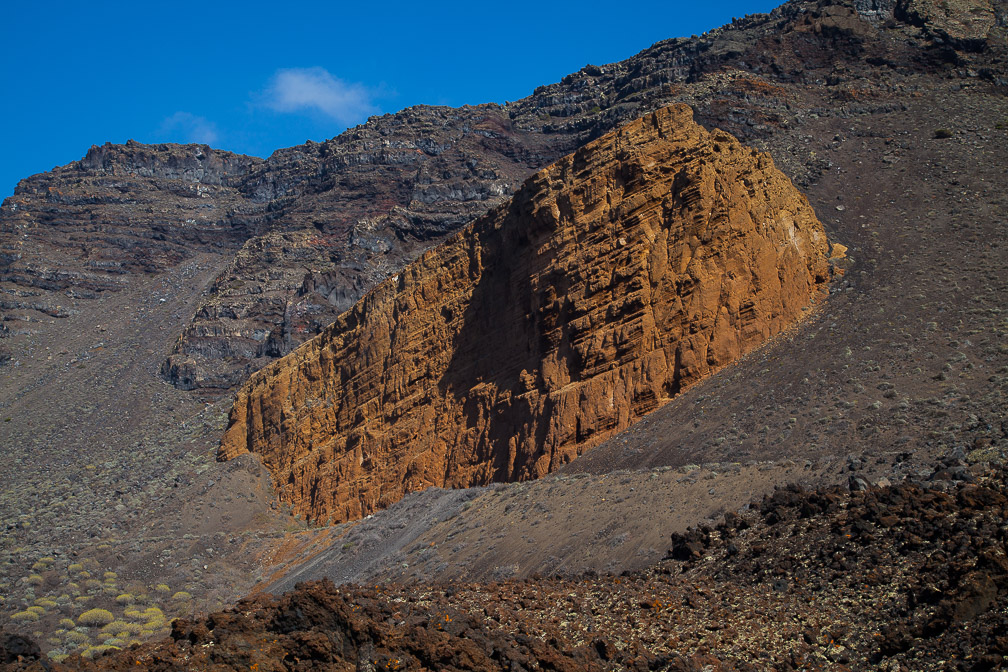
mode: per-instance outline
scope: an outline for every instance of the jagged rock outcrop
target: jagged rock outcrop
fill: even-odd
[[[690,108],[682,105],[657,111],[595,141],[530,178],[509,203],[485,215],[369,293],[322,334],[254,376],[238,393],[219,455],[226,459],[251,451],[259,453],[279,485],[281,498],[309,518],[341,521],[362,516],[429,485],[457,487],[538,477],[556,468],[793,323],[816,298],[828,276],[826,236],[807,201],[775,167],[769,156],[745,147],[724,131],[708,132],[693,122]]]

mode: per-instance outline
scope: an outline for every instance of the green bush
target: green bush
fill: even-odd
[[[117,595],[115,599],[117,603],[127,605],[132,604],[136,602],[136,597],[131,593],[125,592]]]
[[[110,636],[115,635],[124,630],[128,625],[124,620],[116,619],[106,624],[101,628],[100,632],[106,636]]]
[[[25,623],[28,622],[37,622],[40,618],[40,614],[34,611],[25,610],[25,611],[16,612],[10,616],[12,621]]]
[[[102,626],[112,622],[114,619],[113,613],[105,609],[97,608],[83,612],[78,618],[78,623],[93,627]]]
[[[186,591],[177,591],[172,597],[173,600],[178,601],[188,601],[192,599],[192,597],[190,593]]]
[[[121,628],[117,632],[118,636],[129,635],[136,635],[140,633],[143,628],[139,623],[125,622]]]

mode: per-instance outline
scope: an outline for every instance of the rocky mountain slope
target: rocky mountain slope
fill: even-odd
[[[829,276],[826,236],[807,201],[774,166],[769,156],[752,151],[723,131],[708,132],[694,123],[687,105],[661,109],[587,145],[530,178],[510,202],[480,218],[375,289],[316,338],[256,375],[239,391],[221,447],[224,459],[255,451],[272,472],[282,497],[300,516],[337,522],[363,517],[425,487],[463,487],[536,478],[561,466],[792,324],[818,299]]]
[[[705,521],[710,527],[775,485],[927,480],[944,454],[960,448],[968,469],[1004,457],[1008,437],[1005,296],[1008,268],[1004,239],[1008,184],[1002,158],[1008,154],[1004,3],[855,2],[796,2],[700,36],[662,42],[621,63],[587,67],[515,104],[458,110],[419,108],[377,119],[341,138],[248,162],[243,174],[318,175],[322,144],[337,149],[356,137],[362,153],[328,178],[358,169],[377,178],[394,172],[367,159],[371,130],[401,128],[433,114],[462,124],[460,135],[476,152],[488,136],[466,130],[462,118],[475,110],[508,114],[510,135],[540,129],[519,156],[512,190],[537,169],[625,121],[673,102],[687,102],[702,126],[722,128],[763,151],[806,193],[829,237],[849,247],[845,276],[832,284],[830,298],[797,329],[766,344],[546,478],[516,485],[415,493],[364,521],[310,529],[271,506],[269,481],[251,458],[219,465],[213,461],[230,403],[214,391],[282,351],[315,333],[314,311],[338,313],[323,275],[366,274],[403,244],[418,254],[436,241],[396,234],[387,255],[364,251],[341,267],[324,246],[306,244],[320,231],[305,212],[285,220],[289,207],[339,190],[312,195],[316,178],[299,178],[289,200],[223,169],[204,199],[184,171],[145,174],[143,153],[206,155],[210,148],[127,146],[106,187],[126,194],[115,208],[88,194],[110,169],[74,166],[32,178],[0,208],[3,373],[0,392],[0,626],[33,639],[54,658],[165,634],[171,617],[216,610],[258,586],[292,587],[296,580],[323,577],[364,582],[523,578],[533,573],[644,570],[661,559],[668,535]],[[71,238],[107,240],[123,251],[83,266]],[[195,395],[159,381],[159,368],[175,352],[180,386],[205,386]],[[105,627],[81,623],[80,616],[99,606],[115,616]],[[80,182],[75,212],[41,185],[66,192]],[[258,297],[276,296],[275,317],[259,318]],[[194,346],[178,338],[196,322],[207,327]],[[902,661],[909,669],[965,664],[955,661]],[[221,207],[201,222],[201,210],[219,194]],[[316,254],[329,266],[287,263]],[[362,173],[359,193],[381,193],[383,181],[368,187]],[[170,242],[198,224],[190,243]],[[147,248],[156,262],[130,261]],[[403,177],[409,195],[419,166]],[[76,217],[81,230],[57,227]],[[336,215],[318,210],[320,226]],[[527,583],[530,594],[549,583]]]
[[[740,513],[728,512],[715,526],[694,528],[673,537],[666,559],[643,571],[472,584],[340,586],[327,581],[303,584],[281,597],[263,596],[243,600],[235,608],[193,621],[176,620],[169,640],[90,660],[69,659],[71,669],[169,669],[634,670],[897,669],[987,670],[1000,668],[1008,655],[1008,562],[1004,521],[1008,513],[1005,469],[965,471],[943,467],[924,482],[881,487],[806,491],[796,486],[777,490]],[[11,669],[40,669],[37,649],[13,637],[4,644]]]

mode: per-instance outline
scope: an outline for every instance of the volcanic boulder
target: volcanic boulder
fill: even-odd
[[[283,500],[309,519],[340,521],[360,517],[427,486],[454,487],[536,478],[567,462],[795,322],[823,292],[828,276],[827,239],[807,200],[775,166],[769,156],[746,147],[724,131],[709,132],[693,122],[689,106],[663,108],[602,137],[529,178],[509,202],[478,219],[373,290],[316,338],[256,374],[239,390],[218,455],[224,460],[250,451],[258,453],[273,474]]]

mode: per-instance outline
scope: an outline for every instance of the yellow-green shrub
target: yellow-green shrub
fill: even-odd
[[[39,620],[41,615],[36,612],[26,610],[24,611],[16,612],[10,616],[11,620],[17,622],[34,622]]]
[[[97,608],[83,612],[78,618],[78,623],[92,627],[105,625],[112,622],[114,619],[113,613],[105,609]]]
[[[75,623],[72,619],[68,618],[63,618],[59,621],[59,625],[64,628],[69,629],[76,627]]]
[[[125,592],[117,595],[115,599],[117,603],[126,605],[135,603],[137,598],[131,593]]]
[[[106,636],[110,636],[116,634],[125,628],[128,624],[124,621],[119,619],[115,619],[102,627],[100,632]]]
[[[186,591],[179,591],[173,594],[172,599],[178,601],[189,601],[192,597],[190,593]]]
[[[122,627],[118,632],[118,636],[123,636],[123,634],[130,635],[134,635],[138,634],[142,630],[142,626],[138,623],[125,622]]]
[[[150,619],[144,624],[144,628],[147,629],[159,630],[165,627],[167,623],[164,617],[155,617]]]

